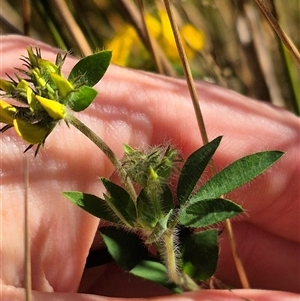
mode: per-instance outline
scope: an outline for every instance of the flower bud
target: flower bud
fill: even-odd
[[[16,112],[17,111],[15,107],[9,104],[4,101],[0,100],[0,122],[3,123],[8,124],[12,124],[13,122],[14,116]]]
[[[49,115],[51,117],[55,120],[64,119],[66,115],[66,107],[62,104],[56,101],[45,98],[38,95],[36,95],[36,98]]]

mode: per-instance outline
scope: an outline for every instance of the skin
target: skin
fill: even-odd
[[[32,269],[32,300],[119,301],[137,297],[141,300],[171,301],[214,300],[299,300],[300,295],[299,175],[299,144],[300,140],[299,119],[285,110],[244,97],[234,92],[207,83],[197,82],[196,86],[200,97],[203,113],[210,140],[219,135],[224,135],[220,149],[216,152],[215,161],[218,169],[223,168],[236,159],[254,152],[275,149],[286,151],[285,156],[275,165],[256,180],[232,193],[229,197],[244,207],[246,213],[232,222],[239,253],[244,264],[252,289],[239,289],[240,285],[228,243],[226,231],[220,237],[220,259],[216,277],[238,289],[233,290],[212,290],[174,295],[162,288],[142,280],[131,277],[111,265],[100,267],[98,271],[88,270],[83,273],[85,260],[91,247],[100,248],[101,242],[95,234],[100,221],[87,214],[62,197],[61,192],[67,190],[78,190],[99,195],[104,191],[98,180],[99,176],[111,177],[114,168],[99,150],[73,127],[69,128],[62,122],[47,139],[45,146],[35,159],[31,150],[27,154],[29,165],[29,216]],[[188,92],[184,81],[110,65],[108,72],[96,87],[99,92],[96,100],[86,111],[79,114],[79,118],[108,143],[118,156],[122,157],[122,143],[144,147],[170,141],[179,148],[184,158],[201,145],[201,141]],[[23,154],[26,144],[10,130],[0,135],[1,145],[0,183],[1,187],[1,241],[0,245],[1,263],[0,275],[1,283],[0,292],[1,300],[25,300],[24,279],[24,200]],[[56,49],[28,38],[13,36],[1,36],[0,41],[1,60],[0,77],[6,79],[6,73],[13,75],[13,67],[21,67],[20,55],[26,55],[26,49],[29,45],[41,47],[43,58],[54,60]],[[67,74],[78,59],[68,57],[62,72]],[[81,281],[80,291],[88,294],[77,293]]]

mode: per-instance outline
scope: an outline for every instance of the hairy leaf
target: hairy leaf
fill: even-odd
[[[181,259],[183,272],[185,273],[195,280],[205,280],[213,275],[216,269],[217,265],[219,248],[218,247],[218,230],[208,230],[201,232],[195,233],[184,240],[182,248],[182,255]]]
[[[118,265],[119,265],[126,270],[130,270],[139,262],[147,257],[148,252],[141,239],[138,235],[132,232],[127,231],[121,228],[107,227],[103,227],[99,229],[102,236],[107,247],[109,252]]]
[[[279,151],[264,151],[266,152],[261,152],[250,155],[237,160],[218,173],[201,187],[189,201],[192,203],[198,202],[199,200],[210,199],[214,199],[219,197],[239,187],[248,182],[252,179],[256,177],[263,172],[277,161],[284,153]]]
[[[211,199],[198,201],[197,203],[190,203],[180,211],[179,216],[179,220],[182,225],[190,227],[204,227],[209,226],[222,221],[228,218],[230,218],[244,211],[243,210],[242,207],[231,201],[224,199],[218,198],[220,199]]]
[[[75,91],[70,93],[68,99],[68,105],[73,111],[78,112],[79,112],[85,109],[92,103],[95,98],[97,94],[97,90],[88,86],[82,86]]]
[[[106,71],[109,65],[111,60],[112,52],[110,51],[101,51],[94,54],[87,56],[83,58],[74,66],[69,75],[68,79],[69,81],[77,84],[81,84],[92,87],[102,78]]]
[[[109,205],[119,218],[127,225],[133,226],[133,225],[137,218],[137,214],[135,205],[133,201],[127,191],[120,186],[105,178],[100,178],[103,184],[109,193],[109,196],[105,195],[105,199]]]
[[[194,189],[202,174],[206,167],[219,145],[222,138],[221,135],[215,139],[197,150],[188,157],[181,171],[178,182],[177,189],[177,195],[179,203],[182,205],[187,201],[190,195]]]
[[[115,215],[107,204],[106,201],[96,196],[76,191],[71,191],[67,192],[63,192],[63,195],[68,198],[71,202],[75,204],[89,213],[99,218],[109,222],[117,224],[121,224],[121,222],[119,218]]]
[[[156,225],[158,218],[155,214],[155,211],[153,205],[149,196],[147,193],[145,188],[143,189],[142,189],[137,199],[138,219],[141,224],[146,228],[152,228]]]

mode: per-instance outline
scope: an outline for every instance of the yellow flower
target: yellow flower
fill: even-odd
[[[13,106],[9,104],[4,101],[0,100],[0,122],[3,123],[8,124],[12,124],[13,122],[14,117],[16,112],[17,112],[17,109]]]
[[[64,105],[59,103],[59,102],[42,97],[38,95],[36,95],[36,98],[49,115],[51,117],[55,120],[64,119],[67,113],[66,108]]]
[[[32,124],[27,122],[20,119],[14,119],[13,122],[14,127],[18,135],[24,140],[29,143],[33,145],[36,144],[42,144],[51,131],[53,129],[49,128],[49,125],[45,126],[43,126],[40,124]]]
[[[144,51],[142,44],[134,28],[129,25],[125,25],[120,32],[116,34],[112,40],[108,42],[107,47],[109,49],[113,49],[113,53],[112,62],[116,64],[125,66],[132,65],[136,65],[134,59],[136,51],[140,52],[136,55],[141,58]],[[174,62],[178,61],[178,53],[169,20],[167,14],[164,10],[158,10],[158,19],[149,14],[146,17],[146,21],[150,35],[154,39],[155,39],[165,52],[166,56],[172,61]],[[203,32],[191,24],[188,23],[179,28],[179,29],[184,46],[188,59],[192,59],[195,55],[195,53],[200,51],[204,46],[205,37]]]

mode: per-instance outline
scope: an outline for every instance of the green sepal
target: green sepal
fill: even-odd
[[[178,217],[181,224],[188,227],[192,227],[196,228],[209,226],[222,221],[228,218],[230,218],[243,212],[242,207],[231,201],[222,198],[214,199],[202,200],[192,204],[193,197],[190,203],[185,207],[181,209]]]
[[[127,230],[121,228],[109,227],[103,227],[99,229],[99,230],[110,254],[117,264],[126,270],[130,270],[139,262],[144,259],[148,256],[148,252],[141,238],[136,234]]]
[[[120,186],[105,178],[101,178],[101,181],[109,193],[109,196],[104,194],[106,200],[111,208],[116,214],[124,223],[125,225],[130,226],[134,226],[137,218],[137,214],[135,205],[133,201],[127,191]]]
[[[97,95],[97,90],[88,86],[82,86],[76,90],[71,92],[68,96],[68,100],[67,104],[73,111],[78,112],[85,110],[93,101]]]
[[[215,272],[217,265],[219,249],[218,244],[218,231],[213,229],[212,229],[196,233],[190,236],[183,241],[181,259],[181,265],[182,271],[188,275],[195,280],[205,280],[211,277]]]
[[[94,195],[89,194],[76,191],[70,191],[66,192],[63,192],[63,195],[69,199],[70,201],[86,211],[87,212],[101,219],[114,224],[121,225],[122,223],[120,220],[113,212],[106,202],[106,201]]]
[[[147,188],[143,188],[140,193],[137,200],[138,215],[139,219],[144,226],[153,228],[161,216],[156,216],[152,200],[147,192]],[[160,200],[159,202],[161,211],[164,215],[168,214],[170,210],[174,208],[173,196],[171,191],[169,187],[167,185],[163,185],[162,188],[162,192],[159,196]]]
[[[259,152],[239,159],[228,166],[218,173],[203,185],[195,194],[190,201],[190,203],[194,203],[200,200],[209,199],[214,199],[219,197],[243,185],[256,177],[262,173],[268,168],[276,162],[284,153],[280,151],[266,151],[264,152]]]
[[[101,51],[94,54],[87,56],[83,58],[74,66],[69,75],[68,80],[73,83],[85,85],[91,87],[98,83],[105,73],[110,63],[112,55],[112,51]]]
[[[221,135],[215,139],[207,144],[203,146],[191,154],[187,159],[182,169],[178,180],[177,189],[177,197],[180,204],[183,205],[188,199],[190,195],[194,189],[202,174],[212,157],[219,145],[222,138]]]
[[[147,238],[145,242],[147,244],[153,243],[159,241],[162,236],[168,229],[168,224],[173,213],[173,210],[170,210],[165,216],[158,221],[153,230]]]

